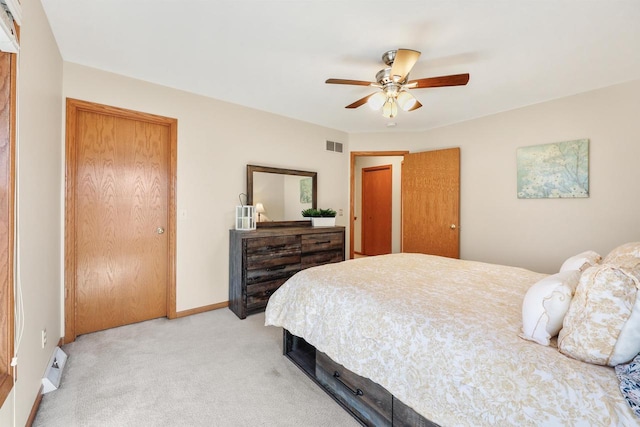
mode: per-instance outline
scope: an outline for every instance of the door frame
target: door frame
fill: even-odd
[[[74,131],[76,126],[76,118],[79,111],[102,114],[106,114],[118,117],[168,126],[170,132],[168,168],[167,172],[168,180],[168,205],[166,230],[167,234],[167,291],[166,312],[169,319],[176,318],[176,198],[177,176],[177,119],[160,116],[71,98],[66,98],[66,133],[65,184],[65,241],[64,246],[65,260],[64,281],[65,285],[64,300],[65,322],[65,333],[63,339],[63,343],[73,342],[76,337],[76,254],[75,217],[76,203],[75,193],[76,185],[76,135]]]
[[[393,156],[403,156],[410,152],[407,150],[399,151],[354,151],[350,152],[350,196],[349,241],[349,259],[354,259],[354,231],[355,209],[355,183],[356,179],[355,174],[355,165],[357,157],[370,157]]]
[[[2,107],[7,118],[0,125],[4,134],[0,149],[2,161],[0,161],[0,187],[2,195],[0,199],[0,348],[0,407],[4,404],[14,386],[17,373],[16,369],[11,367],[11,361],[14,356],[15,315],[14,311],[15,249],[15,237],[16,215],[15,211],[16,187],[16,156],[17,70],[18,54],[13,53],[1,52],[2,62],[0,76],[3,86]]]

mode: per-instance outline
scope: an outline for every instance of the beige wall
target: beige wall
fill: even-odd
[[[566,257],[590,248],[604,254],[623,242],[640,240],[640,192],[637,187],[640,182],[640,121],[637,117],[640,106],[640,80],[420,133],[351,134],[349,138],[350,151],[401,150],[420,151],[459,146],[461,150],[461,258],[519,266],[543,272],[555,272]],[[516,147],[571,140],[580,138],[590,138],[590,197],[585,199],[545,199],[525,200],[516,198]]]
[[[61,335],[61,297],[62,293],[61,274],[62,203],[61,198],[63,173],[61,136],[62,132],[62,60],[39,1],[23,1],[23,24],[21,30],[21,50],[19,59],[18,104],[18,149],[19,153],[18,170],[18,202],[19,266],[16,277],[20,279],[24,304],[24,331],[18,353],[18,380],[14,389],[0,409],[0,426],[13,426],[14,416],[13,407],[15,398],[15,426],[24,426],[41,385],[41,380],[51,355]],[[41,331],[43,327],[47,329],[48,341],[46,348],[41,349]]]
[[[178,118],[177,255],[177,311],[228,301],[228,231],[234,225],[233,218],[239,194],[246,189],[245,164],[253,164],[318,172],[318,205],[348,211],[348,155],[326,151],[326,139],[347,143],[347,134],[326,128],[164,87],[74,64],[64,62],[64,96],[171,117]],[[346,216],[337,218],[337,225],[346,225]]]

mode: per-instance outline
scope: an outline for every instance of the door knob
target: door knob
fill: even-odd
[[[162,234],[166,231],[165,230],[163,227],[159,227],[156,229],[156,233],[158,234]]]
[[[451,224],[450,227],[452,230],[456,229],[456,225],[455,224]]]

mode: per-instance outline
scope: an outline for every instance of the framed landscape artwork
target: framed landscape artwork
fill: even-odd
[[[581,139],[569,141],[517,148],[517,192],[518,198],[530,199],[535,198],[582,198],[589,197],[589,139]]]

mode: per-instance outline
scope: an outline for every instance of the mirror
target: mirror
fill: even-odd
[[[247,203],[256,207],[257,226],[284,225],[300,225],[309,221],[304,219],[301,214],[302,209],[317,208],[317,172],[295,170],[252,165],[247,165]]]

